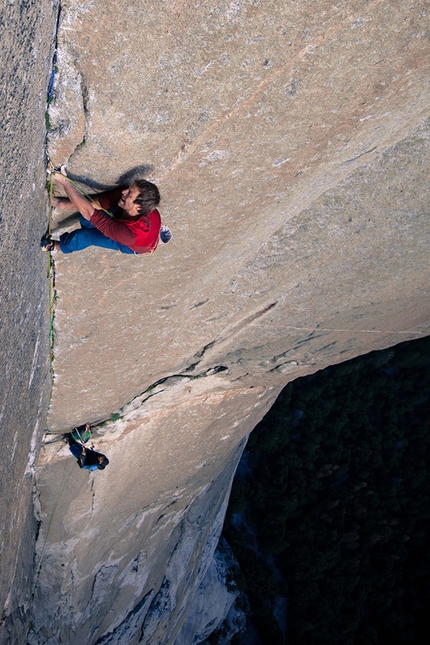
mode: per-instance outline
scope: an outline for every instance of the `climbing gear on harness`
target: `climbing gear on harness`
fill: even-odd
[[[70,183],[99,210],[103,211],[111,217],[113,216],[112,212],[95,203],[92,197],[80,188],[78,184],[67,175],[67,168],[65,163],[60,166],[55,166],[55,167],[51,164],[52,167],[47,169],[48,174],[51,176],[51,182],[52,180],[52,175],[58,173],[64,176],[68,181]]]

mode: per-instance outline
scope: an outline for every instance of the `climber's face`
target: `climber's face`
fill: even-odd
[[[118,203],[118,206],[127,212],[128,216],[135,216],[139,215],[139,205],[134,203],[134,200],[138,197],[139,193],[139,188],[133,184],[127,188],[122,191],[122,196]]]

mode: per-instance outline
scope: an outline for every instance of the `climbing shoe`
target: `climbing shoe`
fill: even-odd
[[[55,250],[55,241],[53,241],[50,235],[46,235],[42,238],[41,242],[41,246],[42,250],[47,252],[51,252]]]

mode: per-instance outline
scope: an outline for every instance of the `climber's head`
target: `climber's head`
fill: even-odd
[[[157,186],[151,182],[143,179],[139,179],[122,191],[122,196],[118,203],[121,208],[126,211],[129,216],[134,217],[141,215],[146,215],[155,209],[156,209],[160,201],[160,194]]]
[[[101,470],[103,470],[109,463],[109,461],[107,457],[103,455],[99,455],[97,459],[97,468]]]

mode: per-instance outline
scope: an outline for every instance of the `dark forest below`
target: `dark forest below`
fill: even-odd
[[[253,638],[248,632],[246,643],[305,645],[365,645],[373,643],[423,643],[430,631],[430,473],[430,337],[360,357],[287,384],[270,411],[252,433],[234,482],[224,533],[240,564],[241,572],[236,581],[248,596],[248,621],[256,632]]]

